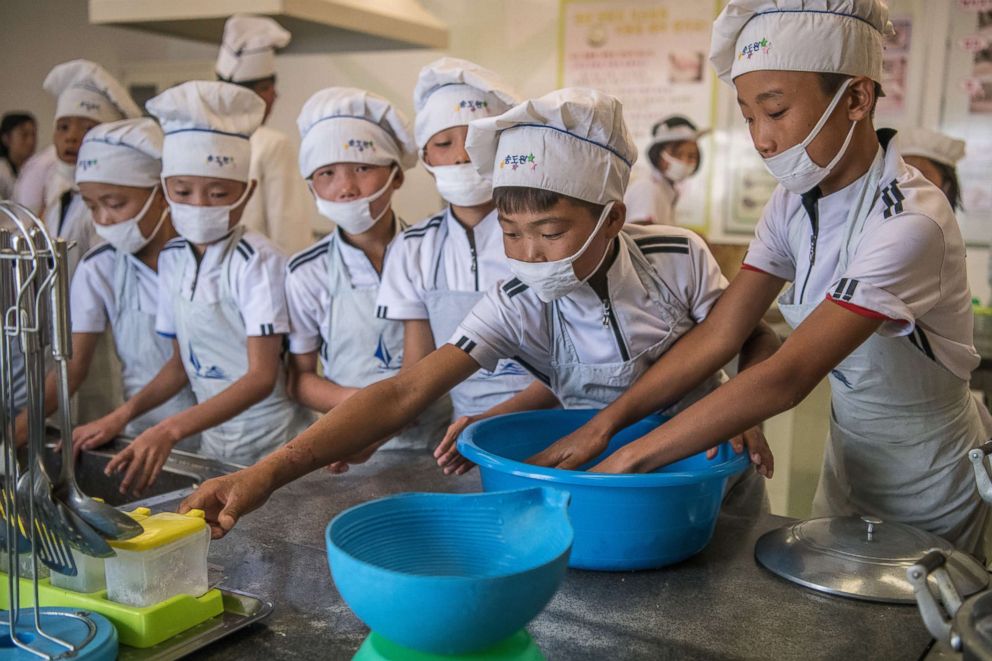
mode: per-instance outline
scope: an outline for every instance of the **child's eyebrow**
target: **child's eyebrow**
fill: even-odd
[[[757,95],[756,100],[758,103],[762,103],[766,101],[784,96],[784,91],[775,89],[777,90],[770,90]]]

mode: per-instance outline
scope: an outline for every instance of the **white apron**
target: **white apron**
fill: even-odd
[[[225,239],[227,253],[221,258],[221,288],[219,300],[205,303],[194,296],[189,301],[178,291],[172,292],[177,336],[185,368],[196,399],[201,403],[219,394],[248,372],[246,327],[230,288],[229,272],[237,244],[245,230],[239,226],[233,230],[235,236]],[[285,370],[281,369],[273,392],[268,397],[231,419],[203,432],[201,436],[201,454],[239,465],[251,465],[304,430],[308,426],[309,418],[305,411],[289,399],[285,390]],[[197,266],[190,249],[185,249],[178,273]]]
[[[989,511],[978,494],[967,452],[986,440],[989,430],[967,384],[914,346],[908,337],[884,337],[875,333],[847,357],[830,374],[832,400],[830,430],[822,471],[813,504],[813,516],[871,515],[912,525],[944,537],[966,552],[978,552]],[[868,217],[880,195],[882,152],[878,152],[858,201],[851,207],[845,230],[847,234],[835,277],[843,273]],[[779,300],[779,307],[790,326],[795,329],[822,301],[793,304],[796,293],[794,284]],[[790,222],[809,222],[804,211]]]
[[[136,258],[121,251],[116,251],[114,272],[113,289],[116,306],[116,317],[110,321],[117,356],[120,360],[124,397],[129,400],[153,379],[172,355],[172,341],[155,333],[155,313],[143,311],[140,304]],[[196,400],[188,385],[172,399],[132,420],[125,429],[124,434],[133,438],[165,419],[196,405]],[[182,450],[194,452],[199,448],[199,434],[184,440],[176,447]]]
[[[499,361],[494,371],[479,370],[450,391],[454,417],[479,414],[508,399],[528,386],[533,380],[530,374],[515,361],[503,359]],[[447,238],[447,225],[443,222],[438,231],[444,232],[433,277],[433,287],[425,292],[425,302],[436,347],[439,348],[449,340],[463,320],[486,292],[449,290],[442,258],[444,242]]]
[[[398,373],[403,357],[403,323],[377,318],[375,314],[378,287],[355,288],[340,248],[341,237],[339,233],[331,242],[327,255],[327,267],[330,302],[321,330],[322,336],[321,358],[325,377],[343,387],[363,388]],[[446,396],[427,410],[413,423],[389,441],[382,449],[430,449],[441,440],[451,421],[451,400]]]

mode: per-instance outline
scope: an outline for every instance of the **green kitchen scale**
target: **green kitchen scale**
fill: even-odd
[[[353,661],[547,661],[528,632],[523,629],[507,639],[485,650],[459,655],[448,656],[422,652],[403,647],[392,642],[373,632],[366,639],[353,658]]]

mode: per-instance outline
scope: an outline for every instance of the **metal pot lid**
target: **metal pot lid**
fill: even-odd
[[[959,639],[961,647],[969,659],[978,659],[985,661],[992,659],[992,592],[987,592],[964,602],[954,617],[954,629]]]
[[[786,579],[817,591],[864,600],[894,603],[916,603],[913,589],[907,578],[907,570],[931,549],[939,549],[948,556],[946,567],[962,596],[972,595],[988,586],[989,576],[984,567],[968,554],[958,551],[946,540],[911,526],[865,516],[861,517],[830,517],[795,522],[767,533],[758,540],[755,550],[756,560],[768,570]]]

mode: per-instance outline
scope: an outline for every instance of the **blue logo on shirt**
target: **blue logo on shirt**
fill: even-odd
[[[190,362],[194,370],[195,376],[202,379],[223,380],[227,379],[225,373],[218,366],[211,366],[205,369],[203,367],[196,355],[194,351],[191,343],[189,343],[189,350]]]
[[[378,366],[380,370],[385,370],[394,369],[392,362],[392,355],[385,343],[384,338],[382,333],[380,333],[376,350],[375,349],[374,356],[379,362]]]
[[[845,386],[849,389],[853,388],[853,386],[844,374],[836,369],[831,370],[831,375],[833,376]]]

